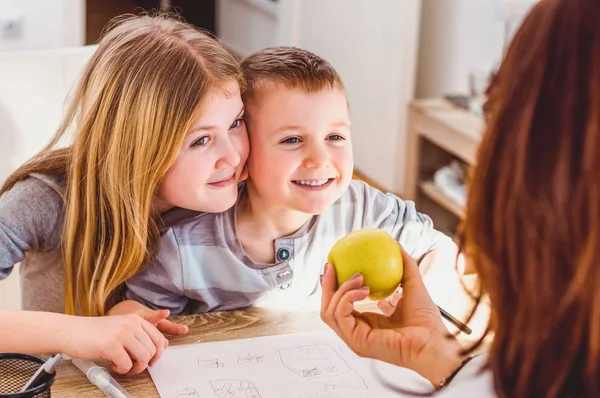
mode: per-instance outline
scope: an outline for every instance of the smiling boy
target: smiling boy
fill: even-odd
[[[154,308],[167,308],[174,314],[227,310],[252,305],[290,306],[308,302],[317,309],[320,298],[319,277],[330,249],[336,241],[349,232],[366,227],[381,228],[396,238],[409,254],[422,261],[422,268],[432,267],[441,270],[439,277],[454,272],[455,246],[448,237],[434,229],[430,218],[416,211],[413,203],[382,192],[359,181],[352,181],[353,163],[349,110],[344,86],[339,76],[329,63],[308,51],[289,47],[279,47],[260,51],[248,57],[242,65],[248,84],[244,97],[246,109],[245,118],[251,146],[247,167],[249,178],[241,188],[238,202],[233,208],[223,213],[194,215],[169,226],[162,237],[158,257],[148,268],[127,282],[127,297]],[[442,249],[444,259],[434,256]]]

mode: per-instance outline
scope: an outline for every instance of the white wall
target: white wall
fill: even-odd
[[[422,16],[421,20],[416,97],[436,97],[448,93],[467,93],[469,88],[468,78],[470,72],[478,70],[489,71],[500,61],[502,53],[504,26],[496,11],[493,0],[422,0]]]
[[[280,0],[276,3],[266,0],[217,0],[217,32],[222,40],[243,56],[268,46],[281,45],[295,45],[312,51],[330,61],[340,74],[346,85],[350,104],[356,168],[388,190],[400,192],[404,184],[404,150],[406,139],[406,107],[414,92],[420,6],[420,0],[379,0],[369,2],[362,0]]]
[[[48,140],[58,126],[64,98],[68,88],[71,85],[89,52],[80,56],[75,54],[67,60],[42,54],[38,56],[24,50],[46,50],[79,46],[83,44],[85,39],[85,0],[0,0],[0,183],[20,164],[39,150]],[[6,281],[0,281],[0,309],[20,309],[20,290],[18,273],[16,269]]]
[[[361,0],[303,0],[300,19],[308,22],[300,24],[298,45],[324,57],[337,69],[346,85],[351,112],[352,136],[356,169],[387,189],[399,193],[404,188],[407,104],[414,96],[414,90],[420,5],[418,0],[378,0],[374,3]]]
[[[84,44],[85,38],[85,0],[0,0],[0,51],[27,50],[47,49],[78,46]],[[9,23],[16,23],[17,27],[10,31],[7,25]]]
[[[428,97],[436,97],[450,93],[469,93],[469,73],[474,72],[490,72],[498,66],[502,56],[505,37],[505,20],[509,23],[507,39],[512,35],[526,13],[537,0],[422,0],[422,4],[416,96],[421,98]]]

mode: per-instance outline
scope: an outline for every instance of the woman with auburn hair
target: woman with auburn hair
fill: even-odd
[[[461,245],[465,259],[477,270],[480,280],[479,302],[484,293],[489,299],[491,311],[489,329],[494,337],[488,354],[469,357],[481,343],[464,350],[445,328],[421,280],[414,261],[406,256],[402,297],[391,317],[354,311],[353,303],[366,297],[369,291],[361,290],[362,277],[336,287],[334,267],[329,265],[323,279],[322,318],[359,354],[415,370],[441,390],[433,395],[445,397],[600,397],[600,277],[598,261],[600,250],[600,5],[597,0],[543,0],[533,8],[516,35],[490,87],[486,113],[487,125],[469,188],[466,216],[461,235]]]
[[[159,15],[119,18],[109,29],[83,71],[61,125],[55,136],[45,148],[8,178],[0,192],[0,278],[6,277],[17,263],[21,263],[24,309],[91,316],[104,315],[120,298],[120,287],[156,255],[161,226],[169,220],[169,210],[176,207],[194,211],[221,212],[232,206],[237,198],[237,187],[249,150],[241,97],[244,83],[237,58],[212,37],[177,19]],[[9,312],[0,313],[0,320],[18,325],[17,331],[0,331],[0,350],[62,351],[72,356],[102,357],[112,360],[118,371],[136,373],[144,369],[150,359],[158,357],[166,342],[156,328],[168,333],[185,333],[187,327],[167,322],[168,311],[147,311],[138,315],[98,318],[86,318],[47,313]],[[68,134],[73,134],[72,145],[59,147]]]

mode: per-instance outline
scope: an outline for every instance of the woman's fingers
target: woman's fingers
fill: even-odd
[[[337,283],[335,274],[335,270],[328,272],[329,268],[333,268],[333,266],[327,263],[324,268],[324,272],[321,278],[322,293],[321,308],[321,315],[323,316],[325,313],[337,288]]]
[[[396,308],[401,297],[401,293],[402,289],[400,287],[396,292],[387,298],[377,301],[377,305],[380,310],[384,315],[389,316],[394,312]]]
[[[364,300],[369,294],[369,287],[362,287],[362,288],[346,291],[340,299],[338,304],[333,313],[334,318],[343,339],[347,341],[351,340],[357,323],[356,317],[358,312],[354,310],[354,303],[357,301]]]
[[[377,302],[377,305],[380,310],[384,315],[389,316],[395,311],[396,307],[387,299],[382,299]]]
[[[321,279],[322,290],[321,309],[321,319],[327,324],[340,336],[340,332],[334,319],[330,315],[329,309],[332,304],[332,301],[337,289],[337,280],[334,266],[330,264],[325,264],[324,273]]]
[[[354,313],[354,302],[366,298],[369,293],[368,288],[364,289],[360,289],[363,282],[363,277],[359,274],[354,275],[351,279],[342,284],[336,291],[335,287],[337,284],[334,265],[328,265],[322,282],[323,288],[323,295],[322,302],[321,317],[342,339],[351,334],[355,324]],[[338,322],[342,322],[341,326]]]
[[[415,260],[402,248],[401,249],[404,265],[404,269],[402,282],[402,286],[405,290],[409,286],[415,285],[420,285],[424,286],[420,272],[417,264]]]
[[[359,289],[362,285],[363,281],[363,277],[359,272],[351,277],[348,281],[344,282],[335,292],[331,298],[325,310],[325,316],[332,321],[336,319],[334,315],[337,308],[340,303],[340,301],[346,292],[353,290]],[[326,277],[332,277],[331,273],[335,277],[335,271],[334,267],[330,265],[328,268]]]

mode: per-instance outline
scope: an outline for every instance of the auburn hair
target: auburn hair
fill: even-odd
[[[596,0],[543,0],[534,7],[516,34],[488,90],[489,99],[485,107],[487,127],[480,145],[468,192],[466,216],[462,229],[461,248],[479,275],[481,292],[489,297],[491,312],[489,330],[494,334],[488,365],[493,374],[497,394],[502,397],[600,397],[600,236],[600,3]]]

